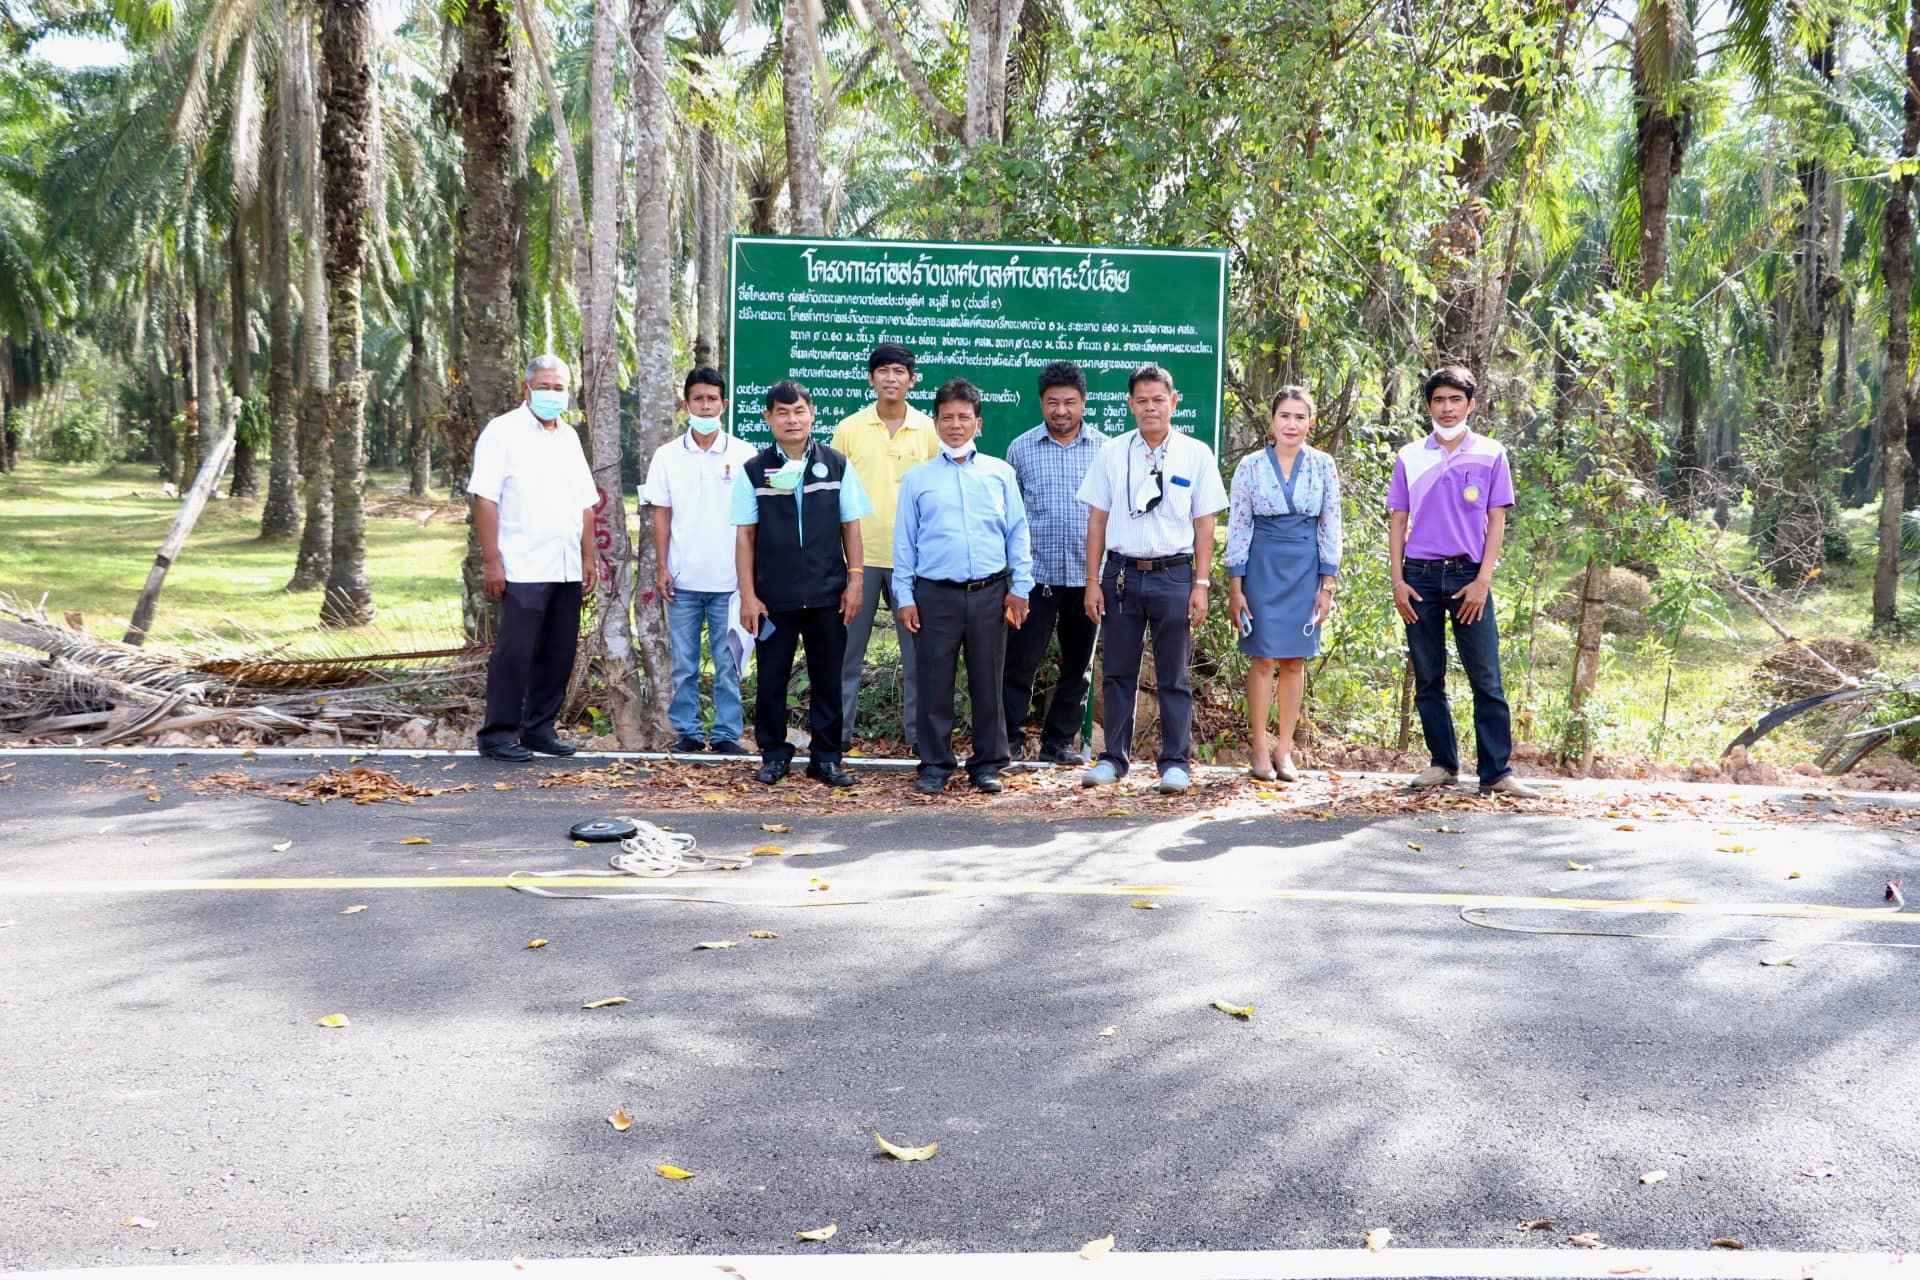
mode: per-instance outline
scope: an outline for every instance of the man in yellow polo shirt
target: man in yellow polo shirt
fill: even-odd
[[[865,658],[877,604],[884,593],[888,609],[894,612],[904,680],[904,723],[910,757],[914,752],[913,734],[918,710],[912,635],[899,623],[892,579],[895,517],[901,478],[914,467],[937,456],[941,446],[932,419],[905,399],[917,380],[914,354],[902,345],[887,343],[876,346],[869,358],[869,380],[877,400],[844,419],[835,429],[830,446],[847,457],[872,503],[872,512],[863,518],[864,586],[860,611],[849,624],[842,686],[846,750],[851,747]]]

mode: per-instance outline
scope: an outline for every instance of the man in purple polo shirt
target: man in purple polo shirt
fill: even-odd
[[[1478,384],[1469,370],[1451,364],[1432,373],[1422,388],[1434,430],[1398,451],[1389,491],[1391,576],[1395,605],[1404,622],[1415,681],[1415,701],[1432,764],[1411,780],[1414,787],[1448,786],[1458,781],[1458,746],[1446,692],[1446,628],[1451,617],[1455,643],[1472,688],[1480,790],[1533,799],[1540,795],[1514,777],[1509,762],[1512,745],[1511,718],[1501,679],[1498,631],[1489,589],[1504,537],[1506,510],[1515,503],[1509,467],[1502,445],[1469,429]]]

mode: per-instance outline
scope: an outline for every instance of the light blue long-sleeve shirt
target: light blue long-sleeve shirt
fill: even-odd
[[[893,590],[901,607],[916,603],[915,580],[974,581],[1011,568],[1010,594],[1023,599],[1030,595],[1034,581],[1027,517],[1015,473],[1008,463],[974,451],[965,463],[957,463],[943,454],[910,469],[901,480],[895,525]]]

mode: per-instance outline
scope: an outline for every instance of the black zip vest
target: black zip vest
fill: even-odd
[[[770,612],[836,605],[850,578],[843,547],[840,513],[841,484],[849,463],[843,454],[816,442],[807,454],[801,484],[790,492],[768,486],[767,477],[785,465],[786,457],[777,444],[770,445],[745,464],[745,472],[756,493],[759,517],[755,535],[754,591]],[[805,541],[801,541],[801,502],[804,506]]]

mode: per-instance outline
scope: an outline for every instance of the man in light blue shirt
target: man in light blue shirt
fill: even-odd
[[[986,793],[1002,791],[1000,773],[1010,760],[1001,695],[1008,625],[1018,629],[1026,620],[1034,580],[1026,513],[1015,474],[1006,462],[979,454],[974,442],[981,428],[981,392],[965,379],[954,379],[935,392],[934,423],[942,446],[940,455],[909,470],[902,479],[895,522],[893,580],[900,622],[916,637],[914,678],[918,688],[916,740],[920,761],[917,789],[924,794],[939,794],[958,765],[952,744],[957,663],[964,652],[971,701],[973,752],[965,767],[973,786]]]

